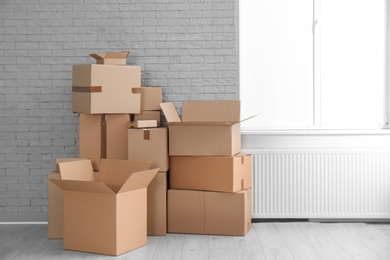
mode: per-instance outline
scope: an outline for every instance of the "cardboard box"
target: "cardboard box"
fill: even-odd
[[[141,95],[141,110],[147,111],[154,110],[161,110],[160,103],[162,103],[162,88],[160,87],[141,87],[139,88],[133,88],[133,93],[140,93]]]
[[[72,78],[72,112],[91,114],[99,114],[140,113],[141,98],[139,93],[133,93],[132,89],[140,87],[141,79],[141,68],[138,66],[121,66],[111,65],[89,64],[82,64],[78,65],[73,65]]]
[[[240,154],[232,157],[192,156],[170,156],[170,188],[177,189],[205,190],[209,191],[232,192],[236,192],[242,190],[252,188],[251,172],[252,174],[252,162],[250,154]]]
[[[58,164],[62,162],[72,161],[79,160],[87,160],[84,158],[56,158],[55,165],[56,163],[56,170],[48,174],[47,179],[48,205],[47,207],[48,229],[47,233],[48,239],[63,239],[63,192],[61,188],[54,184],[51,180],[61,180]],[[95,178],[97,178],[98,172],[95,172]]]
[[[111,255],[116,256],[145,245],[147,241],[147,186],[157,173],[158,169],[138,171],[134,172],[135,168],[132,161],[118,160],[102,160],[98,181],[53,180],[53,182],[64,190],[64,249]],[[60,163],[61,176],[64,180],[67,175],[87,168],[86,161]]]
[[[147,236],[165,236],[167,231],[167,208],[166,210],[167,204],[166,202],[167,198],[167,172],[165,171],[162,172],[160,171],[148,186],[147,191]]]
[[[168,233],[175,233],[200,234],[243,236],[251,229],[251,190],[249,189],[233,193],[212,192],[204,191],[180,190],[170,189],[168,192]]]
[[[241,148],[240,119],[240,101],[192,101],[183,103],[182,119],[181,121],[173,103],[160,103],[161,107],[168,122],[169,128],[169,155],[174,156],[231,156],[240,152]]]
[[[168,129],[163,127],[158,128],[142,129],[138,129],[132,128],[128,129],[128,159],[131,160],[152,161],[152,168],[160,168],[161,171],[167,171],[169,168],[168,143]]]
[[[104,158],[111,159],[121,159],[125,160],[128,158],[127,151],[127,124],[129,120],[129,115],[127,114],[98,115],[80,114],[80,124],[79,149],[80,157],[88,158],[92,160],[93,170],[99,170],[100,160]]]
[[[154,111],[149,111],[141,110],[141,113],[139,114],[133,114],[131,115],[131,119],[132,121],[147,120],[156,120],[157,122],[157,126],[161,126],[161,112],[160,110]]]
[[[157,127],[157,120],[138,120],[136,121],[128,122],[128,128],[150,128]]]
[[[89,55],[95,59],[97,64],[116,65],[126,65],[126,59],[130,53],[127,51],[124,52],[108,52],[104,54],[91,54]]]

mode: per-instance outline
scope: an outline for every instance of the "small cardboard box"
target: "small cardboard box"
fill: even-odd
[[[241,148],[240,121],[240,101],[234,100],[230,101],[194,101],[184,102],[181,121],[173,103],[160,103],[161,107],[168,122],[169,128],[169,155],[174,156],[231,156],[240,152]]]
[[[147,187],[157,173],[159,169],[146,170],[134,172],[133,162],[124,160],[102,160],[99,181],[87,181],[64,180],[67,175],[79,171],[86,171],[88,161],[68,162],[60,164],[61,176],[63,180],[53,180],[53,182],[64,190],[64,249],[111,255],[116,256],[145,245],[147,241]]]
[[[61,188],[54,184],[51,180],[60,180],[61,178],[58,165],[59,163],[63,162],[79,160],[87,160],[84,158],[56,158],[55,162],[56,166],[56,170],[49,173],[47,178],[48,204],[47,215],[48,213],[48,230],[47,234],[49,239],[63,239],[63,192]],[[97,177],[98,172],[95,172],[95,180]]]
[[[251,229],[251,190],[249,189],[233,193],[212,192],[204,191],[182,190],[170,189],[168,192],[168,233],[175,233],[199,234],[220,235],[243,236]]]
[[[251,175],[252,171],[252,162],[250,154],[238,154],[238,155],[226,157],[200,156],[170,156],[170,188],[177,189],[205,190],[209,191],[232,192],[236,192],[241,190],[248,189],[252,187]]]
[[[95,59],[97,64],[116,65],[126,65],[126,58],[128,57],[129,53],[128,51],[123,51],[125,52],[108,52],[104,54],[100,54],[94,53],[96,54],[91,54],[89,55]]]
[[[150,128],[157,127],[157,120],[138,120],[136,121],[128,122],[128,128]]]
[[[72,112],[92,114],[99,114],[140,113],[141,101],[141,97],[139,93],[134,93],[132,88],[139,88],[141,83],[141,68],[138,66],[122,66],[112,65],[90,64],[79,64],[73,65],[72,76]]]
[[[133,93],[140,93],[141,95],[141,110],[147,111],[160,110],[161,110],[160,103],[162,103],[162,88],[160,87],[141,87],[139,88],[133,88]]]
[[[139,114],[133,114],[131,115],[131,119],[132,121],[147,120],[156,120],[157,122],[157,126],[161,126],[161,110],[151,111],[141,110],[141,113]]]
[[[150,128],[140,129],[132,128],[128,129],[128,159],[131,160],[152,161],[152,168],[160,168],[161,171],[167,171],[169,168],[168,143],[168,129],[164,127],[160,127],[158,128]]]
[[[99,170],[100,160],[105,158],[110,159],[121,159],[125,160],[128,158],[127,153],[127,126],[129,119],[129,114],[92,115],[86,114],[80,114],[80,122],[79,129],[80,127],[79,135],[80,157],[88,158],[92,160],[93,170]]]
[[[147,189],[147,225],[147,236],[165,236],[167,231],[167,216],[167,208],[166,210],[167,205],[166,201],[167,197],[167,171],[160,171],[152,181],[149,185]]]

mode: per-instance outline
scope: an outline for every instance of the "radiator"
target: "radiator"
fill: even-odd
[[[243,151],[253,155],[252,218],[319,218],[323,219],[332,218],[358,218],[381,219],[390,217],[390,150],[373,150],[365,149],[357,151],[353,151],[334,149],[321,149],[315,150],[300,149],[296,150],[247,150]]]

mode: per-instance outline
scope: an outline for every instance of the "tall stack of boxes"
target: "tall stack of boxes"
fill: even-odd
[[[176,109],[172,103],[162,103],[161,106],[169,125],[170,188],[168,192],[168,232],[177,233],[207,234],[220,235],[245,235],[249,230],[251,226],[251,155],[241,154],[240,123],[240,101],[193,101],[183,103],[182,120],[178,115]]]

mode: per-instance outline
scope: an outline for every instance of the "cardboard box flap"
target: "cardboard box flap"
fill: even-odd
[[[188,101],[183,103],[182,118],[182,122],[229,122],[231,123],[240,122],[240,100],[218,100],[216,101]]]
[[[97,60],[102,59],[126,59],[128,57],[129,53],[129,51],[126,51],[122,52],[108,52],[105,54],[99,54],[97,53],[91,54],[89,55]]]
[[[57,158],[55,159],[56,171],[58,172],[60,171],[59,168],[58,164],[64,162],[74,161],[83,160],[89,160],[86,158]]]
[[[121,189],[120,189],[118,193],[145,188],[146,188],[156,175],[158,173],[159,169],[160,168],[157,168],[153,169],[144,171],[136,172],[131,175],[123,185]]]
[[[68,180],[89,181],[94,181],[94,175],[91,160],[77,160],[75,161],[69,161],[58,163],[58,165],[62,181],[63,180]]]
[[[164,114],[168,122],[168,123],[177,122],[181,122],[181,120],[173,103],[171,102],[163,102],[165,103],[160,103],[160,106],[163,111]]]
[[[102,159],[100,165],[100,171],[98,179],[106,185],[115,192],[117,192],[131,175],[132,173],[147,170],[149,170],[151,166],[151,161],[134,161],[128,160],[106,159]]]
[[[101,182],[89,181],[85,181],[65,180],[51,180],[51,181],[65,191],[70,191],[89,192],[98,193],[115,194],[112,190],[102,183]]]

